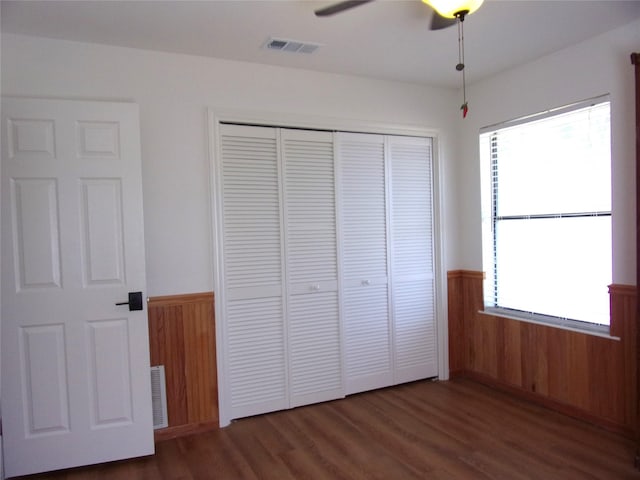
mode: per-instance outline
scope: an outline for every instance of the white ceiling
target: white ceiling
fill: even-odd
[[[459,87],[461,75],[455,69],[458,59],[457,31],[455,27],[437,31],[429,31],[431,9],[418,0],[378,0],[332,17],[318,18],[313,13],[315,9],[334,3],[334,0],[301,0],[129,1],[21,1],[1,0],[1,29],[5,32],[189,54],[315,70],[442,86]],[[465,20],[466,74],[469,83],[532,60],[640,18],[640,0],[568,1],[486,0],[484,6]],[[262,49],[269,36],[323,44],[314,54],[296,54]]]

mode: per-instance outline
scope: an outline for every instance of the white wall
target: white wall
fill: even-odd
[[[456,182],[459,195],[457,210],[460,217],[458,228],[460,240],[457,251],[450,254],[458,268],[482,270],[480,195],[478,137],[480,128],[486,126],[609,93],[611,102],[612,156],[613,283],[636,285],[635,150],[635,115],[634,70],[630,61],[630,53],[640,50],[640,20],[628,25],[478,83],[467,88],[470,111],[467,119],[459,123],[461,149],[457,164]]]
[[[2,39],[2,95],[8,95],[136,101],[140,105],[148,292],[150,296],[177,294],[212,290],[210,193],[208,185],[209,167],[206,107],[332,117],[438,129],[441,133],[441,159],[445,172],[445,192],[451,196],[453,177],[446,172],[455,147],[452,137],[459,100],[456,92],[414,85],[213,59],[5,34]],[[446,269],[455,267],[455,259],[446,256]],[[455,218],[455,212],[445,212],[445,218]]]
[[[299,114],[434,128],[441,130],[441,159],[444,169],[445,269],[482,269],[478,132],[481,127],[610,92],[612,108],[614,283],[635,284],[635,163],[633,70],[629,58],[630,52],[640,50],[640,20],[626,26],[467,87],[471,111],[465,120],[459,119],[459,92],[412,85],[197,57],[3,34],[2,39],[2,94],[134,101],[140,104],[142,137],[148,292],[151,296],[212,290],[207,138],[206,107]]]

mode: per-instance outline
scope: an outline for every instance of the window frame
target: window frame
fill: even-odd
[[[498,257],[496,228],[499,222],[515,219],[523,220],[569,218],[604,216],[612,217],[612,210],[579,212],[512,215],[499,215],[497,197],[499,187],[494,174],[498,157],[495,140],[500,130],[543,120],[589,107],[608,103],[611,110],[611,102],[608,94],[534,114],[481,128],[479,136],[479,148],[489,148],[490,152],[485,154],[481,152],[480,159],[483,169],[481,177],[482,191],[482,239],[483,263],[488,274],[485,277],[484,309],[481,313],[544,325],[601,336],[609,337],[611,319],[609,314],[609,323],[605,324],[579,320],[501,306],[498,305],[497,256]],[[609,253],[612,255],[613,245]]]

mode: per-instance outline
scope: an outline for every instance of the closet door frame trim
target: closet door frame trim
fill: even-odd
[[[209,107],[206,112],[209,154],[209,175],[211,218],[210,240],[213,280],[213,289],[216,295],[215,310],[215,319],[224,319],[223,306],[225,302],[223,286],[223,252],[218,240],[218,233],[222,231],[222,179],[219,173],[221,154],[219,139],[219,126],[223,123],[231,123],[261,126],[318,130],[426,137],[432,138],[433,186],[434,209],[433,214],[434,237],[433,241],[436,278],[435,286],[437,343],[438,351],[438,376],[442,381],[449,378],[447,315],[445,255],[445,240],[444,222],[442,214],[443,196],[442,187],[444,178],[439,146],[440,130],[411,125],[404,125],[353,119],[273,112],[252,111],[235,109],[221,109]],[[227,337],[225,322],[217,321],[215,326],[216,332],[216,347],[218,383],[219,421],[221,427],[228,426],[232,419],[227,401],[228,380],[226,359],[227,355],[226,341]],[[337,253],[341,262],[341,251]]]

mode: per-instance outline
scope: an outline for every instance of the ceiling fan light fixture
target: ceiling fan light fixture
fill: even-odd
[[[466,15],[474,13],[482,4],[484,0],[421,0],[426,4],[432,7],[440,15],[446,18],[456,18],[458,14],[462,12]]]

